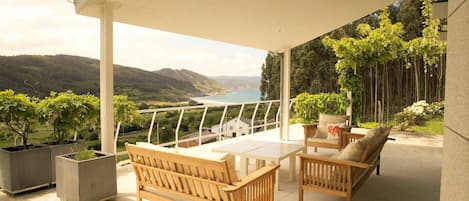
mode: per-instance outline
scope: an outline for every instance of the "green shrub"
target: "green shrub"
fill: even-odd
[[[81,150],[83,151],[76,152],[73,158],[75,159],[73,160],[81,161],[91,159],[96,157],[95,153],[93,152],[95,151],[89,150]]]
[[[344,94],[328,93],[313,94],[305,93],[301,93],[295,98],[294,102],[295,104],[294,109],[298,117],[302,118],[305,123],[310,123],[317,119],[319,113],[332,114],[345,114],[346,110],[350,103]]]
[[[410,127],[415,126],[424,126],[425,121],[437,117],[442,117],[444,113],[444,102],[436,102],[429,104],[424,101],[419,101],[414,103],[410,106],[403,109],[403,111],[395,114],[394,118],[400,130],[404,130]]]

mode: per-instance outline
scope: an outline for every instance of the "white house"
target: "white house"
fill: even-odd
[[[251,132],[250,125],[250,121],[247,119],[241,118],[238,125],[238,120],[239,119],[235,118],[226,122],[222,125],[221,132],[225,137],[234,137],[243,135],[248,134]],[[220,131],[220,125],[215,125],[211,127],[211,132],[214,133],[219,133]],[[240,126],[238,130],[236,130],[236,125]]]

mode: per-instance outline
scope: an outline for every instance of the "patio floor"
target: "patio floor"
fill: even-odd
[[[381,156],[381,176],[372,175],[355,195],[353,201],[439,201],[442,152],[442,136],[438,135],[410,134],[406,133],[392,132],[391,137],[396,138],[396,141],[391,141],[386,144]],[[113,200],[119,201],[128,201],[135,200],[135,176],[130,165],[126,165],[117,168],[118,176],[118,197]],[[279,185],[280,190],[275,196],[276,200],[287,201],[294,201],[298,200],[298,187],[297,180],[290,182],[288,180],[288,159],[281,162]],[[0,201],[53,201],[60,200],[56,197],[55,188],[46,188],[13,196],[0,192]],[[278,130],[272,130],[229,140],[233,141],[245,138],[253,138],[259,140],[277,141],[279,138]],[[304,200],[325,201],[341,201],[345,199],[338,197],[309,191],[305,191]],[[293,124],[290,128],[292,142],[302,144],[302,126]],[[212,146],[220,145],[228,141],[223,141],[205,145],[196,149],[200,151],[210,150]],[[319,149],[318,153],[322,155],[331,155],[337,151],[326,149]],[[255,165],[252,160],[249,166],[250,171],[254,171]],[[363,130],[356,129],[352,132],[363,132]],[[239,171],[239,160],[237,169]],[[307,151],[311,153],[312,149]]]

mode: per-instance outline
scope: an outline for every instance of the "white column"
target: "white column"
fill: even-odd
[[[101,151],[108,153],[114,153],[114,135],[113,137],[114,129],[113,102],[113,7],[111,3],[104,2],[103,4],[100,22],[100,100],[101,134]]]
[[[290,77],[291,55],[291,48],[287,46],[284,50],[283,57],[283,64],[281,67],[281,76],[280,83],[281,81],[280,94],[280,140],[289,140],[289,128],[288,124],[289,118],[289,111],[290,89]]]
[[[469,38],[467,35],[469,32],[469,2],[460,0],[452,0],[448,2],[448,23],[446,83],[444,127],[444,137],[442,167],[440,201],[456,201],[469,200],[469,131],[468,127],[469,117],[469,56]]]

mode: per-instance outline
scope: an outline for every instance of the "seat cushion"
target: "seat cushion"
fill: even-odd
[[[311,137],[313,138],[309,138],[308,137],[307,142],[320,143],[338,144],[338,139],[335,139],[329,140],[326,138],[321,138]]]

